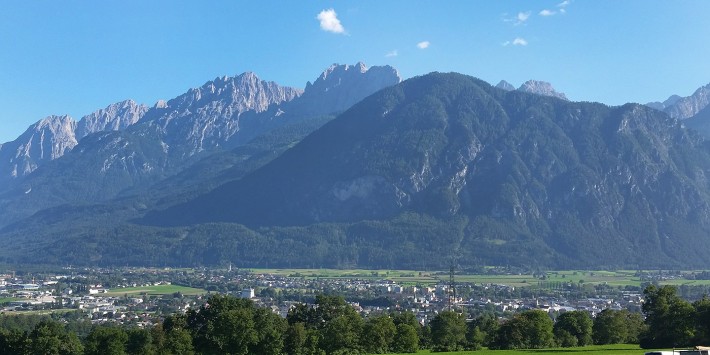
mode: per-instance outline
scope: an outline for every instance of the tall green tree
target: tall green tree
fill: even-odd
[[[192,336],[188,330],[179,328],[174,328],[167,332],[164,339],[164,347],[159,348],[159,354],[164,355],[191,355],[195,354],[192,342]]]
[[[661,348],[682,347],[691,346],[695,331],[694,322],[694,310],[692,305],[678,296],[676,287],[670,286],[666,286],[658,287],[654,285],[650,285],[644,290],[645,300],[642,309],[646,317],[647,331],[641,336],[640,343],[641,348]]]
[[[354,312],[339,316],[328,321],[320,332],[321,335],[319,343],[321,347],[328,354],[332,354],[336,352],[349,353],[355,353],[361,350],[360,334],[363,328],[363,320],[358,314]]]
[[[605,309],[596,316],[593,322],[593,342],[600,345],[609,344],[616,344],[625,343],[628,336],[628,329],[623,314],[619,311],[609,309]]]
[[[215,295],[209,298],[206,304],[202,306],[197,310],[188,311],[185,328],[191,333],[195,351],[204,354],[246,354],[250,353],[271,354],[280,354],[283,347],[283,335],[286,329],[286,323],[267,309],[257,308],[251,300],[219,295]],[[173,327],[166,322],[166,328]]]
[[[129,354],[134,355],[151,355],[156,354],[156,349],[154,346],[151,331],[148,329],[143,329],[135,327],[126,330],[127,335],[128,339],[126,345],[126,350]]]
[[[124,330],[120,328],[111,326],[96,326],[89,334],[85,341],[85,350],[84,354],[89,355],[126,355],[125,346],[128,340],[128,336]]]
[[[516,314],[512,318],[501,325],[496,334],[496,339],[492,347],[499,349],[533,349],[546,348],[554,346],[553,322],[546,312],[539,310],[531,310]]]
[[[265,308],[256,308],[254,312],[254,324],[257,337],[257,342],[250,347],[250,353],[268,355],[281,355],[284,344],[284,337],[287,327],[287,322],[278,315]]]
[[[390,315],[392,318],[395,326],[399,327],[399,325],[404,324],[410,325],[416,332],[418,337],[417,342],[417,347],[428,344],[429,335],[428,328],[423,327],[419,321],[414,313],[410,311],[403,311],[405,312],[391,313]]]
[[[0,354],[17,354],[21,355],[28,354],[28,341],[25,333],[19,330],[7,330],[3,328],[0,328]]]
[[[474,343],[480,342],[481,346],[490,347],[495,340],[496,334],[500,326],[496,316],[492,313],[486,313],[473,320],[469,325],[469,342]],[[479,329],[476,331],[473,329]]]
[[[593,325],[593,321],[587,312],[583,311],[571,311],[560,314],[554,325],[553,331],[557,340],[557,343],[562,346],[584,346],[592,343]]]
[[[703,298],[693,303],[694,313],[695,336],[694,341],[695,344],[710,344],[710,298],[706,297]]]
[[[283,350],[285,354],[290,355],[301,355],[305,354],[305,346],[308,334],[306,329],[304,323],[300,322],[296,322],[298,323],[289,324],[284,338],[284,346]]]
[[[44,320],[36,325],[28,337],[28,345],[29,353],[34,354],[44,354],[48,355],[53,354],[62,355],[79,354],[83,354],[84,350],[83,346],[77,336],[71,332],[67,332],[62,324],[51,320]]]
[[[431,347],[433,351],[441,352],[444,351],[454,351],[463,350],[466,345],[466,334],[467,328],[464,316],[452,311],[443,311],[433,318],[430,323],[431,331]]]
[[[215,314],[213,318],[207,320],[207,331],[197,344],[196,349],[200,352],[208,354],[216,354],[225,353],[237,355],[246,355],[249,351],[249,347],[257,342],[258,336],[254,328],[254,322],[251,308],[225,309]]]
[[[191,334],[187,328],[187,315],[175,314],[165,318],[164,323],[157,325],[151,329],[151,336],[154,347],[159,355],[190,355],[194,354],[194,349]]]
[[[392,345],[392,351],[400,353],[416,353],[419,348],[419,336],[416,329],[412,325],[405,323],[401,323],[396,326],[396,334],[393,340]]]
[[[391,345],[395,337],[397,329],[392,319],[387,315],[379,315],[368,318],[363,327],[361,338],[362,347],[365,352],[373,354],[380,354],[389,352],[391,348]]]

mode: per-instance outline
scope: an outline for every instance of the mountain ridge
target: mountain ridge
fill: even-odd
[[[188,203],[148,215],[146,222],[173,221],[180,225],[212,223],[238,223],[254,228],[360,223],[370,220],[383,222],[409,212],[437,218],[467,220],[460,233],[460,252],[475,259],[487,258],[474,250],[478,248],[502,257],[496,243],[507,246],[512,254],[521,256],[526,247],[509,244],[521,237],[544,254],[541,260],[551,260],[556,257],[579,266],[593,267],[588,262],[595,259],[625,258],[641,265],[644,261],[627,253],[633,248],[668,262],[682,253],[697,253],[687,242],[705,234],[710,224],[710,188],[707,180],[695,170],[710,171],[710,155],[702,139],[685,130],[677,121],[644,106],[632,104],[611,108],[601,104],[573,103],[515,91],[498,90],[479,80],[457,74],[432,74],[412,79],[382,91],[356,105],[265,166],[242,179],[224,185]],[[674,158],[685,150],[694,151],[696,162]],[[656,222],[638,225],[638,214]],[[659,188],[666,185],[675,186],[672,193]],[[500,235],[492,240],[481,237],[492,233]],[[592,244],[607,246],[602,250],[588,247]]]
[[[79,142],[72,141],[70,153],[47,162],[36,171],[0,188],[0,226],[45,208],[64,203],[92,203],[104,201],[148,186],[179,172],[207,156],[245,144],[251,139],[260,134],[292,122],[328,115],[330,110],[341,110],[384,85],[393,85],[401,80],[392,67],[366,67],[361,63],[355,66],[333,65],[312,85],[304,91],[261,80],[253,73],[249,72],[233,77],[219,77],[172,99],[155,105],[151,110],[134,104],[114,105],[98,111],[87,119],[105,117],[110,113],[124,112],[127,118],[90,126],[100,128],[117,127],[122,129],[97,132],[86,136]],[[327,95],[320,97],[309,93],[318,88],[330,88]],[[76,123],[72,123],[72,131],[76,131]]]
[[[17,262],[36,254],[51,262],[90,265],[219,265],[233,261],[245,266],[314,267],[443,268],[455,259],[464,266],[503,265],[555,268],[706,266],[701,252],[710,246],[707,236],[710,229],[710,148],[708,142],[685,126],[686,122],[637,103],[611,107],[597,103],[574,102],[518,90],[507,91],[470,76],[454,73],[434,73],[416,77],[365,96],[356,105],[325,113],[335,102],[346,103],[337,93],[353,99],[360,84],[345,79],[352,75],[362,79],[364,65],[327,68],[322,91],[316,81],[295,99],[239,113],[239,132],[231,137],[214,136],[220,144],[190,156],[194,146],[167,145],[160,130],[183,119],[190,123],[179,133],[189,138],[195,122],[181,113],[198,107],[224,114],[233,102],[198,101],[214,93],[234,98],[230,86],[190,90],[185,100],[155,105],[155,112],[123,130],[89,134],[73,150],[35,170],[16,190],[0,192],[0,217],[33,205],[43,207],[0,225],[0,239],[6,247],[0,254],[0,262]],[[395,69],[380,69],[390,80],[400,82]],[[112,196],[91,197],[112,188]]]

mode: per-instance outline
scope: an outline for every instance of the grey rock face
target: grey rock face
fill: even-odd
[[[670,103],[664,107],[664,111],[674,118],[681,119],[686,119],[695,115],[710,104],[710,84],[709,84],[696,90],[691,96],[679,98],[673,100],[673,96],[663,104]]]
[[[361,63],[355,65],[333,65],[305,90],[280,86],[275,83],[261,80],[253,73],[248,72],[234,77],[219,77],[168,101],[159,100],[151,109],[128,100],[118,103],[85,117],[68,132],[73,133],[73,152],[44,169],[14,182],[12,192],[21,190],[18,186],[32,186],[32,194],[20,197],[33,199],[30,204],[20,199],[7,200],[6,206],[23,205],[31,206],[11,218],[19,218],[62,203],[94,203],[107,200],[127,191],[146,187],[160,180],[181,172],[208,155],[231,149],[247,142],[256,136],[287,124],[314,118],[320,120],[325,115],[345,110],[366,96],[400,81],[397,71],[391,67],[368,67]],[[1,154],[0,175],[4,172],[2,161],[10,161]],[[0,195],[0,213],[3,201]]]
[[[334,64],[323,72],[316,81],[307,83],[302,100],[305,105],[312,105],[317,101],[323,112],[335,112],[344,110],[377,91],[383,88],[399,83],[401,79],[397,70],[390,66],[377,66],[369,68],[361,62],[354,65],[342,65]]]
[[[77,145],[75,133],[76,123],[70,116],[50,116],[43,119],[31,126],[19,137],[14,141],[3,144],[0,148],[0,181],[10,178],[15,178],[27,175],[33,171],[44,162],[56,159]]]
[[[45,162],[57,159],[73,149],[83,137],[96,132],[122,130],[138,121],[149,110],[146,106],[138,104],[131,100],[126,100],[96,111],[82,118],[78,123],[69,116],[50,116],[43,119],[28,128],[26,132],[15,140],[4,144],[0,148],[0,180],[19,178],[30,174]]]
[[[501,80],[496,86],[497,88],[509,91],[515,90],[515,87],[511,84],[508,82],[504,80]]]
[[[554,97],[559,98],[564,100],[568,100],[565,94],[556,91],[550,83],[542,81],[533,80],[529,80],[521,85],[518,89],[520,91],[541,95]]]
[[[173,146],[180,145],[181,156],[192,156],[197,153],[223,144],[240,130],[240,115],[246,111],[263,112],[271,105],[293,100],[302,94],[302,90],[280,86],[275,83],[261,80],[253,73],[248,72],[235,77],[219,77],[198,88],[191,89],[186,93],[166,102],[159,102],[149,111],[144,120],[152,127],[158,131],[167,145]]]
[[[103,131],[111,131],[122,130],[135,123],[148,111],[148,107],[142,104],[138,104],[132,100],[127,100],[110,105],[103,109],[98,110],[82,118],[77,125],[76,134],[78,140],[90,134]]]

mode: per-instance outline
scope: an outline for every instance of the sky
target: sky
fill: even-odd
[[[517,86],[530,79],[547,81],[573,101],[597,101],[612,105],[634,102],[662,101],[672,94],[687,96],[710,82],[710,1],[704,0],[538,0],[479,1],[467,0],[258,1],[224,0],[202,1],[125,0],[77,1],[36,0],[3,2],[0,11],[0,143],[14,140],[33,123],[49,115],[69,115],[76,119],[116,102],[129,99],[152,106],[157,100],[173,98],[216,77],[252,71],[260,78],[301,89],[332,64],[392,65],[404,79],[432,72],[458,72],[477,77],[494,85],[503,79]]]

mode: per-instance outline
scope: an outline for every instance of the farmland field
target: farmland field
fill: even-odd
[[[152,295],[160,295],[171,294],[179,292],[185,295],[197,295],[206,293],[206,291],[202,289],[188,287],[176,285],[158,285],[154,286],[149,286],[131,287],[110,289],[109,292],[98,295],[101,296],[122,296],[124,295],[135,296],[143,294]]]
[[[0,304],[4,304],[4,303],[16,301],[20,300],[22,299],[11,297],[0,297]]]
[[[562,271],[547,271],[545,279],[536,278],[531,274],[469,274],[457,272],[454,279],[459,282],[502,284],[519,287],[537,286],[540,281],[565,283],[604,284],[615,287],[620,286],[640,286],[642,282],[634,270],[604,271],[578,270],[566,270]],[[383,270],[348,269],[247,269],[258,274],[270,274],[310,278],[325,278],[329,279],[348,278],[356,278],[372,280],[386,279],[405,285],[432,285],[441,281],[448,282],[449,278],[449,271]],[[663,280],[658,283],[664,285],[710,285],[710,280],[694,280],[676,279],[674,280]]]

